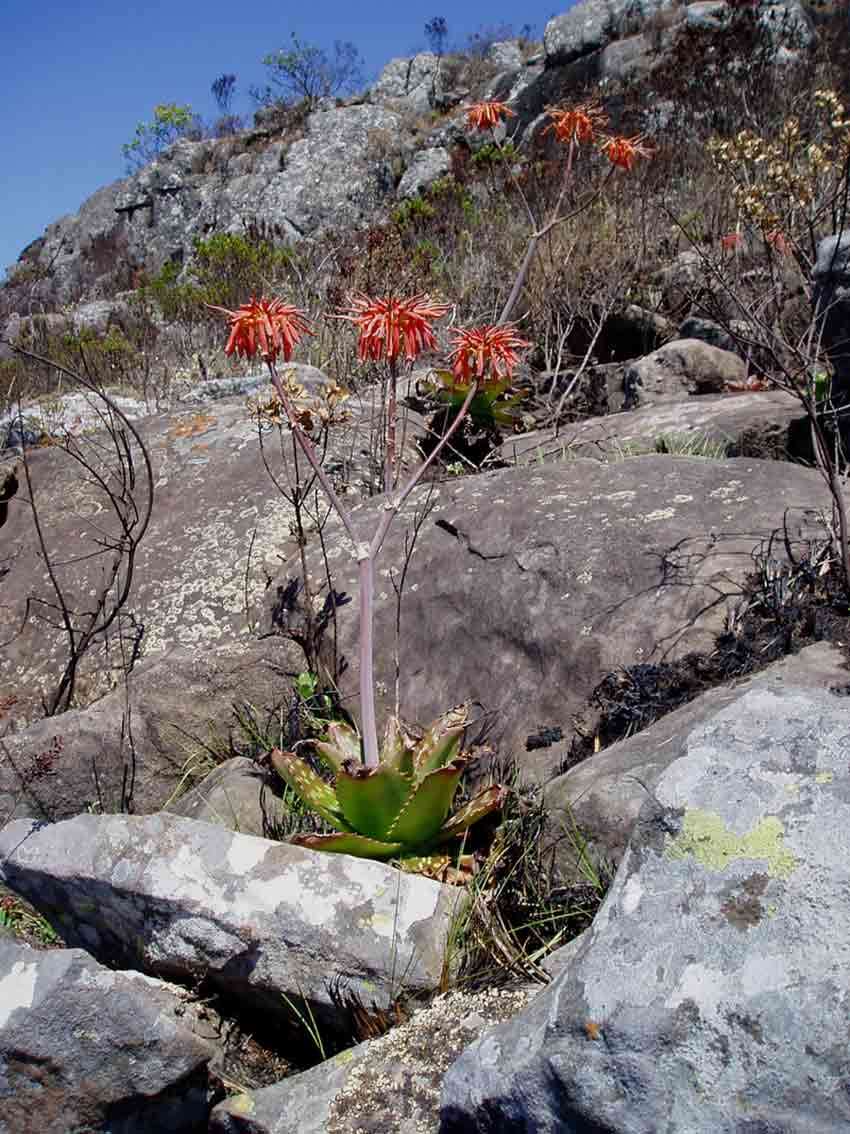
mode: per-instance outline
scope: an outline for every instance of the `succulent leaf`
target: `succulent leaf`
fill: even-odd
[[[393,825],[411,794],[413,787],[413,780],[395,769],[381,764],[374,768],[368,768],[349,760],[336,777],[336,794],[343,814],[349,826],[359,833],[375,839],[386,839]]]
[[[415,745],[399,720],[395,715],[390,715],[387,720],[380,756],[380,763],[411,776],[413,772],[413,753]]]
[[[469,704],[462,704],[450,710],[435,721],[416,747],[413,756],[414,769],[418,777],[445,766],[455,759],[458,752],[462,735],[468,721]]]
[[[443,842],[461,835],[480,819],[502,807],[506,798],[508,789],[501,785],[493,785],[486,789],[461,808],[444,823],[438,834],[438,841]]]
[[[475,863],[473,855],[452,856],[445,854],[422,855],[398,859],[398,867],[407,872],[418,873],[445,883],[463,885],[472,877]]]
[[[325,731],[326,735],[323,740],[314,742],[315,751],[326,764],[336,773],[348,759],[360,760],[361,756],[360,738],[356,731],[347,723],[340,721],[334,721],[329,723]]]
[[[282,779],[299,797],[305,804],[338,830],[346,831],[351,828],[345,819],[338,799],[334,789],[317,775],[308,764],[293,753],[274,749],[270,755],[271,763]]]
[[[412,849],[427,846],[437,835],[448,813],[461,776],[467,761],[457,760],[451,764],[428,773],[414,787],[403,809],[386,833],[387,837]]]
[[[364,858],[385,861],[395,857],[403,849],[400,843],[391,843],[366,837],[355,832],[342,832],[335,834],[302,834],[293,836],[290,840],[292,844],[313,850],[349,854]]]

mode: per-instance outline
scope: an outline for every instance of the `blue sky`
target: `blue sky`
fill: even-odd
[[[151,118],[154,104],[165,102],[189,104],[207,119],[215,112],[209,85],[223,71],[237,74],[240,93],[235,110],[249,112],[248,86],[263,82],[262,56],[286,44],[292,31],[303,41],[329,47],[336,39],[354,41],[365,60],[367,77],[374,77],[390,58],[425,48],[424,24],[435,15],[447,18],[450,42],[461,43],[481,26],[530,24],[540,36],[548,18],[570,6],[557,0],[467,0],[462,6],[433,0],[391,3],[386,0],[300,0],[251,5],[241,0],[76,0],[2,0],[0,47],[0,137],[4,156],[0,176],[0,278],[27,244],[40,235],[49,223],[74,210],[96,189],[125,174],[121,145],[131,140],[136,123]]]

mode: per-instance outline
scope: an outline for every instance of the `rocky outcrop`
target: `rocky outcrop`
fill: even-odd
[[[666,451],[683,456],[723,457],[738,456],[807,461],[810,455],[810,428],[799,399],[788,393],[776,390],[740,394],[735,396],[707,395],[643,407],[627,413],[615,413],[510,437],[499,446],[497,456],[511,464],[533,465],[585,457],[613,461],[640,454]]]
[[[604,1129],[611,1134],[738,1134],[742,1130],[837,1131],[850,1125],[850,1106],[845,1089],[850,1029],[845,1005],[850,932],[850,784],[846,698],[840,693],[788,685],[784,689],[748,688],[688,732],[683,751],[651,788],[613,886],[572,961],[527,1010],[468,1049],[444,1079],[441,1131],[447,1134],[518,1130]]]
[[[415,196],[451,172],[451,160],[449,152],[444,147],[432,147],[418,152],[402,177],[396,192],[399,199],[405,199]]]
[[[190,406],[145,420],[140,431],[151,457],[154,494],[152,517],[136,554],[134,581],[122,626],[128,650],[146,658],[177,646],[207,650],[250,641],[258,603],[262,600],[270,572],[291,540],[292,511],[277,485],[287,483],[281,447],[266,430],[261,451],[258,425],[242,398],[230,397],[206,407]],[[0,613],[0,682],[15,687],[19,725],[38,716],[40,698],[58,678],[68,648],[65,632],[43,613],[56,598],[43,566],[43,555],[27,494],[12,498],[3,536],[7,570]],[[102,486],[84,475],[62,444],[29,452],[30,474],[47,550],[71,612],[86,610],[101,581],[105,561],[102,539],[118,538],[117,521]],[[347,424],[335,426],[324,464],[339,486],[352,497],[367,489],[371,473],[367,421],[355,407]],[[112,667],[118,655],[91,654],[78,702],[87,703],[112,689],[121,670]],[[122,469],[104,436],[72,433],[77,448],[118,483]],[[407,432],[408,460],[418,459],[414,438],[419,429],[413,417]],[[146,464],[136,445],[131,448],[138,485],[142,485]]]
[[[130,810],[143,814],[158,810],[210,768],[212,752],[228,750],[232,736],[241,741],[233,707],[249,704],[262,719],[268,719],[289,696],[285,674],[298,672],[304,661],[297,647],[279,637],[256,642],[248,638],[203,649],[172,649],[135,666],[127,689],[123,683],[85,709],[70,709],[59,716],[36,720],[24,728],[15,703],[7,713],[5,723],[16,729],[5,734],[0,759],[0,824],[14,816],[30,816],[50,821],[71,817],[89,808],[107,812]]]
[[[421,113],[426,112],[432,108],[441,89],[440,76],[440,58],[432,52],[422,52],[410,58],[395,58],[385,65],[377,81],[370,91],[369,96],[372,102],[397,107],[402,106],[407,109]]]
[[[153,975],[190,982],[203,974],[230,1001],[292,1031],[294,1024],[291,1002],[307,1003],[322,1028],[345,1034],[349,1022],[335,1005],[336,993],[347,993],[363,1004],[386,1010],[403,991],[410,996],[437,991],[447,964],[447,939],[459,892],[422,876],[403,873],[381,863],[319,852],[226,831],[221,827],[164,814],[148,817],[87,815],[49,826],[16,819],[0,831],[0,880],[31,901],[61,932],[63,939],[99,958],[140,968]]]
[[[400,115],[381,105],[360,104],[316,110],[308,115],[300,138],[270,140],[260,149],[241,147],[230,139],[198,142],[179,141],[154,162],[132,176],[105,187],[85,201],[78,212],[55,221],[26,252],[23,263],[39,277],[20,291],[9,285],[0,296],[0,311],[51,309],[86,298],[101,299],[135,286],[142,271],[154,276],[166,263],[189,261],[196,240],[221,231],[242,232],[249,222],[292,241],[327,230],[352,227],[369,219],[392,190],[376,140],[379,136],[396,137],[401,127]]]

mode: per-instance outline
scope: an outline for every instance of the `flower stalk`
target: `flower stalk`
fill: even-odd
[[[500,337],[485,334],[489,329],[466,332],[479,345],[476,374],[471,376],[464,400],[451,425],[429,455],[413,472],[400,489],[396,488],[399,460],[396,443],[397,361],[403,350],[411,364],[422,350],[438,347],[430,322],[450,310],[448,305],[434,303],[425,295],[406,300],[356,298],[352,312],[342,317],[360,326],[359,357],[372,360],[386,358],[390,370],[387,387],[384,485],[387,497],[378,523],[369,540],[359,539],[352,518],[333,486],[276,364],[280,353],[288,361],[300,336],[312,333],[303,313],[276,300],[256,299],[227,314],[232,328],[225,351],[251,357],[260,353],[268,369],[273,386],[296,441],[310,465],[346,533],[358,566],[360,631],[359,640],[359,686],[361,717],[362,761],[367,768],[376,768],[379,762],[374,675],[374,565],[390,527],[400,508],[459,428],[490,365],[501,378],[509,378],[517,360],[516,349],[527,344],[505,329]],[[464,332],[455,332],[462,343]]]

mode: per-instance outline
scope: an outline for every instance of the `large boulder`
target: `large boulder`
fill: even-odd
[[[451,157],[444,147],[430,147],[417,152],[402,177],[396,191],[397,197],[402,200],[416,196],[435,182],[451,172]]]
[[[16,819],[0,830],[0,881],[26,898],[55,925],[68,945],[84,947],[96,958],[141,968],[153,975],[190,982],[205,974],[211,985],[244,1012],[258,1012],[260,1020],[293,1029],[292,1003],[307,1003],[319,1026],[344,1035],[351,1022],[336,1004],[340,992],[351,994],[360,1003],[387,1010],[399,996],[436,992],[448,969],[448,939],[459,891],[419,875],[403,873],[384,864],[342,855],[326,854],[227,831],[222,827],[162,813],[148,817],[87,815],[51,825]]]
[[[208,408],[186,407],[144,421],[139,428],[151,458],[154,510],[136,553],[127,601],[108,638],[90,651],[77,670],[75,705],[87,705],[116,686],[131,657],[147,658],[179,646],[203,652],[252,641],[256,607],[281,556],[292,546],[293,511],[278,486],[286,483],[292,455],[267,428],[261,450],[257,423],[242,398],[227,398]],[[68,657],[68,634],[61,617],[53,617],[57,601],[29,501],[35,499],[42,535],[75,630],[84,625],[113,562],[113,552],[103,542],[121,540],[120,523],[101,484],[83,471],[62,444],[28,454],[32,492],[18,493],[9,503],[4,542],[3,604],[0,608],[0,687],[16,694],[18,725],[41,714],[41,700],[55,689]],[[354,408],[349,424],[333,427],[325,462],[340,490],[353,498],[367,490],[374,472],[367,443],[369,424]],[[74,453],[83,453],[103,478],[119,486],[135,474],[134,499],[144,508],[148,479],[140,447],[131,444],[132,470],[117,460],[114,445],[101,435],[73,434]],[[413,427],[407,430],[408,459],[414,459]]]
[[[546,778],[565,756],[573,720],[602,676],[621,665],[712,649],[728,609],[753,567],[752,552],[787,523],[791,540],[820,531],[815,515],[829,500],[821,478],[810,469],[771,462],[646,456],[609,464],[583,459],[533,468],[506,469],[417,489],[390,530],[376,569],[375,656],[379,717],[395,704],[395,654],[399,654],[401,711],[424,724],[462,699],[479,702],[491,739],[516,756],[525,775]],[[337,612],[341,650],[353,662],[341,681],[345,694],[356,695],[357,606],[353,603]],[[335,525],[329,555],[336,587],[356,594],[356,569]],[[412,522],[427,506],[404,581],[399,642],[396,633],[396,597],[390,577],[405,561]],[[360,505],[353,515],[358,539],[373,531],[385,504],[379,499]],[[544,727],[567,738],[549,748],[533,748],[527,742]],[[310,571],[320,572],[319,560],[310,560]]]
[[[230,751],[232,742],[244,741],[234,711],[248,704],[259,721],[271,719],[290,696],[290,678],[304,666],[299,649],[281,637],[225,643],[211,649],[171,649],[136,665],[127,689],[123,685],[84,710],[71,709],[55,717],[44,718],[4,734],[0,757],[0,824],[14,816],[32,816],[50,821],[72,817],[87,809],[104,812],[129,811],[147,813],[158,810],[208,772],[216,759]],[[6,723],[15,725],[17,705],[10,706]]]
[[[409,58],[395,58],[385,65],[377,81],[369,92],[372,102],[422,113],[431,109],[440,86],[440,58],[432,52],[423,52]]]
[[[604,1130],[610,1134],[739,1134],[743,1131],[780,1131],[796,1134],[849,1128],[850,1021],[846,1009],[850,929],[850,786],[846,694],[789,685],[785,689],[749,688],[690,731],[684,753],[667,768],[650,793],[613,885],[574,957],[531,1007],[469,1048],[443,1080],[443,1134],[520,1130]]]
[[[217,1048],[188,1027],[185,993],[179,989],[133,972],[117,972],[101,966],[80,949],[37,951],[0,938],[0,1095],[3,1105],[0,1127],[9,1134],[23,1134],[36,1128],[51,1134],[65,1134],[69,1131],[119,1130],[124,1134],[149,1134],[152,1130],[185,1134],[203,1132],[215,1095],[206,1070]]]
[[[680,400],[687,396],[720,393],[725,389],[745,386],[747,376],[747,363],[737,355],[697,339],[676,339],[630,365],[625,374],[626,403],[623,408],[632,408],[637,404],[652,404]]]
[[[761,672],[708,691],[642,731],[595,754],[551,781],[544,789],[548,828],[554,852],[553,858],[557,874],[567,882],[579,879],[588,859],[599,868],[617,867],[622,859],[642,806],[653,794],[659,781],[673,763],[686,754],[694,731],[717,712],[740,699],[746,689],[767,690],[780,696],[789,685],[799,689],[839,689],[847,686],[850,678],[845,657],[836,646],[823,642],[807,647],[798,654],[786,657]]]
[[[280,795],[270,782],[271,778],[257,762],[245,757],[233,757],[214,768],[202,781],[164,808],[171,813],[195,820],[218,825],[235,832],[260,837],[271,837],[275,829],[280,828],[281,812]]]
[[[547,68],[566,63],[604,48],[609,43],[639,29],[642,22],[652,13],[670,5],[663,0],[582,0],[565,13],[549,20],[544,31],[544,42]]]
[[[850,452],[850,358],[850,233],[842,233],[823,240],[819,243],[816,263],[812,273],[814,285],[812,298],[822,346],[833,368],[830,398],[845,446],[845,452]]]

